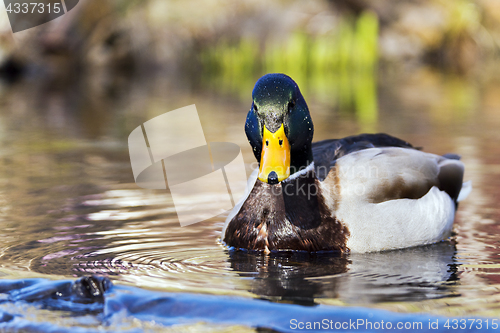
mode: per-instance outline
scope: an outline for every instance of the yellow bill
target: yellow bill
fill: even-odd
[[[264,125],[263,144],[258,178],[262,181],[274,184],[288,178],[290,174],[290,146],[288,140],[285,135],[284,126],[283,123],[280,128],[274,133],[270,132]]]

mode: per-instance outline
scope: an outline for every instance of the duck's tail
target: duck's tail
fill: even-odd
[[[457,203],[467,198],[472,190],[472,181],[463,182],[461,188],[457,187],[461,184],[459,183],[457,184],[458,179],[457,179],[460,174],[460,183],[463,178],[464,169],[464,165],[460,162],[461,156],[456,154],[446,154],[441,156],[447,158],[439,163],[440,167],[440,177],[443,173],[443,181],[450,180],[450,175],[454,175],[455,182],[450,182],[455,185],[453,185],[456,201]],[[458,192],[458,195],[455,194]]]
[[[470,193],[471,193],[472,189],[472,181],[468,181],[463,183],[457,199],[457,202],[459,202],[467,198]]]

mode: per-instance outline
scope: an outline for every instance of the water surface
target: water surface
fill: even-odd
[[[467,200],[459,205],[453,238],[437,244],[383,253],[347,255],[317,254],[273,254],[268,256],[230,251],[219,243],[225,215],[187,227],[180,227],[169,191],[140,189],[134,182],[127,149],[127,135],[143,122],[165,112],[196,103],[207,142],[232,142],[240,145],[249,174],[255,162],[243,130],[246,113],[251,104],[251,91],[235,93],[237,83],[229,91],[214,80],[201,85],[164,79],[151,82],[91,84],[68,88],[29,84],[4,88],[0,101],[0,269],[3,278],[14,279],[36,277],[71,279],[91,274],[107,276],[118,286],[130,285],[159,292],[194,293],[264,299],[277,303],[312,305],[361,306],[403,312],[423,312],[443,315],[500,316],[500,271],[499,244],[500,212],[496,206],[500,193],[500,131],[500,82],[467,80],[423,69],[406,75],[382,77],[371,102],[365,103],[355,99],[342,103],[338,85],[304,81],[304,95],[309,104],[315,127],[315,140],[346,136],[366,131],[390,133],[434,153],[459,153],[466,166],[465,179],[473,182],[474,190]],[[64,319],[73,326],[99,327],[103,319],[94,313]],[[44,318],[49,322],[60,322],[61,313],[35,306],[29,310],[33,318]],[[141,317],[143,329],[151,318]],[[214,331],[223,328],[211,323]],[[192,325],[196,329],[198,320],[193,319]],[[247,322],[246,329],[256,326]],[[362,108],[368,104],[377,108]]]

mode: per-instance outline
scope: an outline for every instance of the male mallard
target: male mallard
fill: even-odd
[[[223,230],[223,241],[230,247],[268,252],[285,250],[370,252],[409,247],[437,242],[450,236],[458,201],[466,197],[471,189],[470,183],[462,183],[464,166],[457,155],[438,156],[420,151],[407,142],[385,134],[364,134],[312,143],[313,123],[306,103],[296,83],[285,74],[267,74],[258,80],[253,91],[253,103],[246,120],[245,131],[260,166],[248,183],[254,188],[236,206],[228,217]]]

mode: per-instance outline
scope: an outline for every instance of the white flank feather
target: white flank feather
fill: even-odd
[[[348,248],[353,252],[370,252],[402,248],[432,243],[442,240],[450,236],[455,214],[455,204],[446,192],[440,191],[437,187],[433,187],[425,196],[419,199],[397,199],[375,204],[350,201],[342,202],[336,214],[337,218],[346,225],[350,232],[350,236],[347,243]]]

